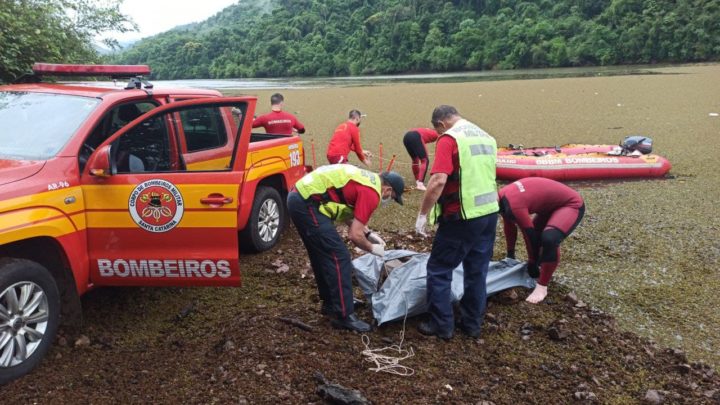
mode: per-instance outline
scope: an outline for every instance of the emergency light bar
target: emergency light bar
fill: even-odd
[[[148,65],[99,65],[61,64],[35,63],[33,66],[33,73],[38,76],[42,75],[63,76],[102,76],[116,78],[126,77],[145,76],[150,75],[151,71]]]

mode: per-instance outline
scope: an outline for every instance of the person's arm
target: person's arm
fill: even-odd
[[[265,116],[255,117],[252,123],[252,128],[257,128],[263,126],[264,126],[265,122],[264,117]]]
[[[525,241],[528,258],[528,262],[535,263],[539,246],[535,233],[534,226],[529,211],[526,209],[512,209],[512,215],[517,225],[521,230]]]
[[[356,246],[365,251],[370,252],[372,251],[372,244],[365,236],[368,230],[366,226],[363,223],[356,219],[353,219],[349,229],[349,238]]]
[[[446,184],[448,177],[447,173],[433,173],[431,176],[424,195],[420,210],[420,214],[426,216],[437,202]]]
[[[305,128],[303,124],[298,120],[295,117],[293,128],[300,134],[304,134],[305,132]]]
[[[365,154],[360,142],[360,133],[358,127],[351,127],[351,149],[355,152],[359,159],[362,163],[369,167],[370,165]]]
[[[503,228],[505,236],[506,244],[507,257],[515,259],[515,249],[517,238],[517,227],[514,221],[512,221],[507,215],[502,215],[503,223]]]

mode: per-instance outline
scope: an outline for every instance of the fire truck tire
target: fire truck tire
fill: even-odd
[[[287,218],[286,210],[280,194],[276,189],[271,187],[261,186],[256,191],[254,202],[248,223],[241,233],[241,249],[246,251],[255,252],[262,252],[270,249],[278,243],[282,229],[284,229]]]
[[[42,360],[56,337],[61,307],[58,289],[55,280],[46,268],[35,262],[26,259],[0,258],[0,385],[18,378],[32,371]]]

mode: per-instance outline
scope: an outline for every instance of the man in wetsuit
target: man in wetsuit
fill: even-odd
[[[439,135],[434,129],[428,128],[413,128],[404,135],[403,142],[406,149],[412,160],[412,170],[416,180],[416,188],[422,191],[426,190],[424,183],[429,165],[429,161],[427,151],[426,144],[431,143],[436,141]]]
[[[349,112],[349,119],[337,127],[334,132],[329,143],[326,156],[330,164],[348,163],[348,156],[351,151],[354,151],[360,161],[368,167],[370,167],[369,152],[363,150],[360,141],[360,134],[359,127],[362,119],[362,115],[360,111],[354,109]]]
[[[284,98],[281,93],[276,93],[271,96],[271,112],[258,117],[253,120],[252,128],[263,127],[267,134],[292,135],[295,130],[300,134],[305,133],[305,127],[294,115],[283,111],[284,102]]]
[[[289,213],[308,253],[322,304],[321,313],[334,317],[332,326],[365,333],[371,330],[370,325],[357,317],[354,312],[351,275],[354,268],[351,261],[351,255],[335,227],[334,221],[343,221],[350,225],[348,236],[357,247],[383,258],[385,242],[367,227],[370,217],[379,206],[393,200],[402,205],[404,186],[403,178],[395,172],[385,172],[378,174],[351,165],[338,164],[323,166],[306,175],[295,183],[296,190],[290,192],[287,199]]]
[[[536,287],[526,300],[534,304],[541,302],[547,296],[547,287],[553,273],[558,266],[560,258],[559,245],[577,226],[583,218],[585,208],[583,199],[575,190],[554,180],[537,177],[532,177],[516,181],[500,189],[499,194],[500,213],[503,219],[504,231],[506,239],[508,257],[515,258],[515,245],[517,237],[517,226],[521,229],[527,249],[528,263],[528,271],[531,277],[538,278]]]

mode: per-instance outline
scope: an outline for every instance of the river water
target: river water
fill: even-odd
[[[656,70],[664,66],[652,65],[633,65],[625,66],[589,67],[533,69],[480,71],[474,72],[442,73],[391,75],[343,77],[272,78],[205,79],[171,80],[152,80],[151,83],[157,88],[201,88],[222,90],[297,89],[383,85],[394,83],[452,83],[486,81],[536,79],[568,77],[607,76],[626,75],[640,75],[661,74]],[[124,87],[126,83],[123,79],[115,82],[92,82],[92,84],[107,87]],[[90,84],[87,82],[71,82],[76,83]]]

